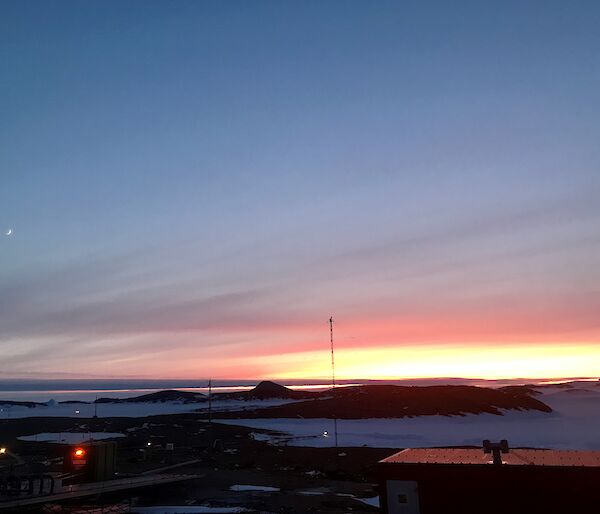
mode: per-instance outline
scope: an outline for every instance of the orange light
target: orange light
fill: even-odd
[[[79,458],[83,457],[85,454],[86,453],[84,449],[78,448],[74,451],[74,455]]]

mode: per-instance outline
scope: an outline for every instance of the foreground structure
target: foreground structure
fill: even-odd
[[[384,514],[442,514],[521,513],[587,513],[598,512],[598,485],[600,481],[600,451],[570,451],[535,449],[509,449],[507,441],[495,444],[485,441],[483,449],[468,448],[406,449],[381,461],[379,465],[381,509]]]

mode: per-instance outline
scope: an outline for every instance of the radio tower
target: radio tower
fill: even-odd
[[[212,380],[213,379],[209,378],[208,385],[208,424],[212,423]]]
[[[336,386],[335,369],[334,351],[333,328],[333,317],[330,317],[329,321],[330,329],[330,334],[331,356],[332,378],[332,387],[334,390]],[[338,448],[338,438],[337,421],[337,417],[335,413],[335,407],[333,414],[334,424],[334,437],[335,447]],[[333,400],[335,403],[335,394]]]
[[[336,387],[335,370],[334,352],[333,329],[333,319],[331,316],[329,320],[330,330],[330,337],[331,353],[331,357],[332,379],[332,387],[334,388]]]

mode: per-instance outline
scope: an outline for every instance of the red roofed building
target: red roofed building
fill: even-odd
[[[565,514],[600,513],[600,451],[573,451],[534,449],[509,449],[506,441],[496,445],[486,442],[485,450],[472,448],[465,449],[455,448],[406,449],[379,462],[381,507],[382,512],[389,514],[486,514],[491,513],[514,514],[555,513]]]

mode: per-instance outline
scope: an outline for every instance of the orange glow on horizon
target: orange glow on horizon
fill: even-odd
[[[573,343],[548,346],[489,346],[463,347],[435,345],[429,346],[395,348],[385,347],[346,350],[341,348],[336,351],[336,377],[340,379],[396,379],[453,377],[487,379],[587,377],[596,377],[600,368],[600,346],[590,343]],[[279,355],[262,358],[279,364],[279,369],[286,368],[294,370],[272,373],[273,378],[284,379],[318,378],[327,380],[331,375],[331,368],[322,351],[298,354]],[[293,360],[297,365],[294,369]]]

